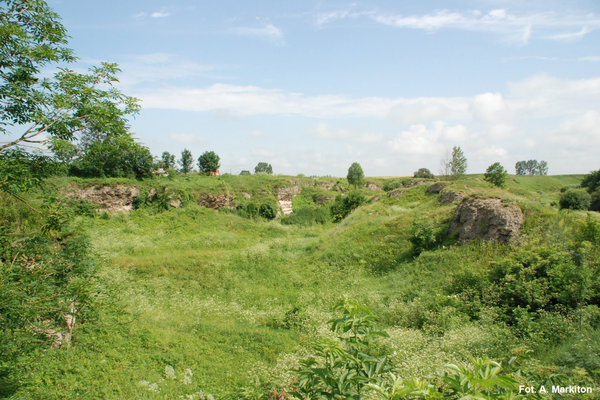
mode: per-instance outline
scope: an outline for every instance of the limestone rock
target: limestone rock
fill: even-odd
[[[463,200],[456,210],[450,225],[449,234],[455,234],[457,233],[461,242],[467,242],[475,239],[486,240],[494,240],[507,243],[519,235],[523,221],[523,215],[521,210],[518,205],[514,203],[507,205],[503,204],[500,199],[484,199],[468,198]]]
[[[444,189],[444,185],[443,185],[440,183],[434,183],[434,184],[428,187],[426,191],[428,192],[426,193],[439,193]]]
[[[393,198],[401,195],[405,193],[405,190],[396,190],[389,192],[388,196],[389,198]]]
[[[449,191],[443,191],[440,195],[440,201],[445,204],[448,204],[460,201],[466,196],[462,193],[458,193],[453,191],[447,190]]]
[[[374,191],[381,191],[382,189],[381,187],[373,183],[368,183],[364,186],[366,186],[366,188]]]
[[[233,209],[232,200],[233,202],[233,196],[229,195],[220,194],[215,196],[209,194],[205,194],[200,197],[198,201],[198,205],[208,208],[217,209],[222,208],[226,208]]]
[[[293,186],[288,188],[280,188],[278,191],[278,202],[284,216],[290,215],[293,211],[292,202],[294,197],[300,193],[300,186]]]
[[[129,212],[133,206],[133,201],[139,194],[139,189],[136,187],[131,187],[123,185],[107,186],[90,186],[66,195],[69,197],[79,200],[85,200],[89,202],[100,206],[98,212],[106,212],[110,214],[121,212]]]

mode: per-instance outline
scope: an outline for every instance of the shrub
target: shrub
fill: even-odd
[[[591,201],[589,209],[593,211],[600,211],[600,189],[595,190],[591,195]]]
[[[586,210],[590,207],[591,201],[591,196],[585,190],[581,189],[570,189],[561,194],[560,198],[559,203],[561,209]]]
[[[331,215],[334,222],[339,222],[354,210],[365,202],[365,198],[363,194],[357,191],[353,191],[346,196],[338,195],[333,203],[330,208]]]
[[[291,224],[307,226],[315,223],[324,224],[328,221],[329,215],[328,209],[324,207],[314,208],[301,208],[297,211],[290,215],[282,218],[281,221],[282,224],[291,225]]]
[[[259,209],[259,215],[264,218],[267,219],[271,220],[275,218],[276,217],[276,213],[275,209],[271,204],[267,203],[262,203]]]
[[[494,185],[498,187],[504,187],[507,175],[507,171],[504,168],[499,162],[495,162],[487,168],[486,172],[484,175],[484,179]]]
[[[242,170],[240,173],[240,175],[251,175],[250,171],[248,170]]]
[[[414,172],[414,175],[412,175],[416,178],[423,178],[430,179],[434,178],[434,176],[429,169],[425,168],[421,168],[418,171]]]
[[[414,221],[410,231],[409,241],[413,244],[413,254],[416,256],[426,250],[430,250],[437,246],[439,242],[439,229],[430,220],[424,219],[419,219]]]
[[[198,163],[199,171],[204,174],[209,175],[219,170],[220,164],[220,157],[213,151],[207,151],[202,154],[198,159]]]
[[[589,193],[595,192],[598,189],[600,189],[600,170],[596,171],[594,171],[589,174],[585,176],[581,184],[581,188],[586,188]]]

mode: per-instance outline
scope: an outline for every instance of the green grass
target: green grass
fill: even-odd
[[[442,205],[436,195],[426,193],[427,183],[407,189],[405,194],[395,197],[363,189],[366,195],[382,197],[359,208],[339,224],[303,226],[249,219],[192,205],[159,213],[143,209],[105,219],[80,217],[79,222],[87,227],[98,261],[96,317],[77,326],[71,348],[47,349],[24,360],[29,378],[14,398],[33,399],[165,399],[201,392],[213,394],[217,399],[239,399],[244,390],[287,384],[290,378],[287,374],[314,340],[329,335],[327,327],[333,303],[344,295],[370,305],[391,335],[379,345],[394,352],[393,361],[409,376],[425,376],[441,369],[445,362],[463,361],[472,355],[502,357],[515,345],[528,345],[516,333],[490,316],[471,322],[444,292],[456,273],[484,271],[491,262],[517,251],[517,247],[484,242],[460,246],[451,242],[413,258],[408,240],[410,227],[415,218],[430,218],[442,227],[451,218],[455,205]],[[577,184],[582,176],[509,177],[507,189],[493,188],[479,175],[449,182],[447,189],[484,197],[491,196],[517,202],[528,211],[521,246],[535,246],[567,237],[586,213],[562,213],[549,205],[558,198],[560,187]],[[165,186],[190,193],[249,193],[255,198],[274,198],[279,188],[297,185],[308,187],[293,205],[309,206],[313,193],[338,194],[316,186],[324,181],[335,183],[337,178],[324,179],[258,176],[232,176],[212,177],[190,176],[146,181],[55,179],[52,183],[58,187],[114,184]],[[193,370],[192,385],[182,383],[185,368]],[[165,378],[166,366],[174,367],[177,380]],[[548,363],[555,362],[557,357],[543,355]],[[384,178],[367,179],[382,186]],[[159,392],[148,390],[154,383]]]

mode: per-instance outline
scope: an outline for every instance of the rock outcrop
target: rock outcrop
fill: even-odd
[[[66,195],[69,197],[81,200],[85,200],[89,202],[100,206],[97,212],[106,212],[110,214],[121,212],[127,213],[132,209],[134,199],[138,196],[140,191],[137,187],[131,187],[123,185],[107,186],[90,186]]]
[[[198,200],[198,205],[208,208],[216,209],[223,208],[227,208],[232,209],[234,208],[233,203],[233,196],[221,194],[218,195],[202,194]]]
[[[293,211],[292,202],[294,197],[300,193],[300,187],[296,186],[294,186],[287,188],[282,188],[278,190],[278,202],[284,216],[290,215]]]
[[[444,189],[444,185],[443,185],[440,183],[434,183],[434,184],[430,186],[426,189],[427,193],[439,193]]]
[[[460,201],[466,196],[462,193],[459,193],[449,190],[445,191],[441,191],[443,192],[440,194],[440,201],[445,204],[448,204]]]
[[[506,205],[499,199],[484,199],[468,198],[463,200],[456,210],[449,229],[449,234],[458,234],[460,242],[467,242],[475,239],[484,240],[494,240],[507,243],[519,235],[523,221],[523,215],[521,210],[518,205],[514,203]]]
[[[381,187],[373,183],[366,183],[365,187],[370,190],[377,191],[381,191],[382,189]]]

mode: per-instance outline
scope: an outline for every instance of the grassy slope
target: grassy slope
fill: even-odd
[[[214,394],[218,398],[238,398],[242,386],[257,386],[255,377],[285,382],[284,370],[291,368],[314,337],[326,335],[331,306],[340,296],[347,295],[369,304],[380,316],[391,335],[384,345],[396,352],[395,361],[404,368],[406,376],[426,374],[444,365],[444,361],[457,361],[471,354],[499,356],[513,345],[511,333],[491,321],[468,322],[451,315],[433,322],[427,319],[427,304],[417,299],[436,299],[454,271],[477,268],[511,251],[510,247],[493,244],[476,244],[435,249],[412,259],[407,238],[411,222],[418,217],[433,218],[443,225],[450,217],[456,205],[442,205],[422,184],[393,199],[384,198],[360,208],[339,224],[307,227],[281,225],[277,221],[250,220],[193,205],[160,213],[141,210],[107,219],[81,218],[90,234],[100,261],[98,285],[98,319],[84,324],[75,332],[73,347],[46,351],[39,362],[28,364],[33,385],[22,392],[23,398],[104,398],[108,399],[171,398],[200,391]],[[518,201],[529,212],[524,242],[539,240],[540,233],[534,225],[558,213],[548,205],[557,200],[560,187],[577,184],[581,176],[509,177],[507,190],[492,188],[478,176],[469,176],[448,185],[451,190]],[[238,194],[244,192],[272,197],[277,188],[296,182],[314,183],[313,178],[253,177],[193,177],[159,182],[180,190]],[[194,373],[192,385],[182,384],[183,370],[189,367]],[[165,379],[164,368],[174,366],[177,380]],[[157,383],[159,393],[148,390],[141,382]],[[56,180],[55,185],[65,186],[68,180]]]

